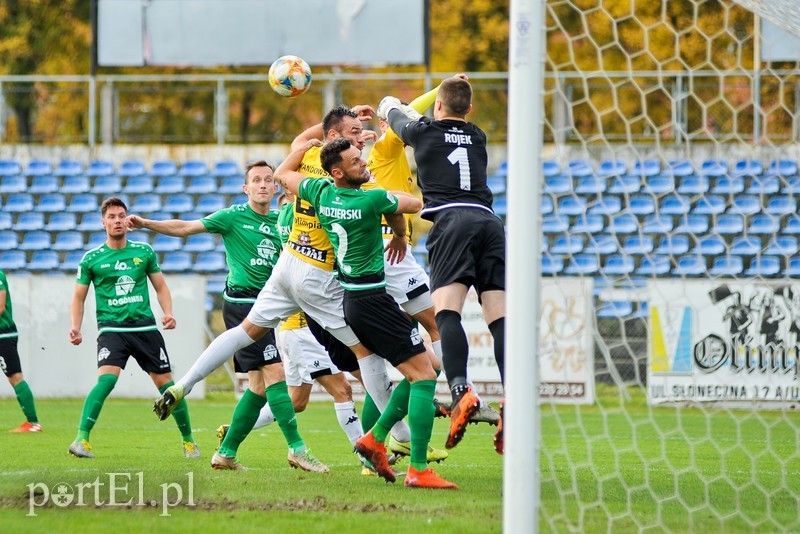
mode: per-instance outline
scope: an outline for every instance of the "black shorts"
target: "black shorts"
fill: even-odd
[[[162,334],[157,329],[143,332],[109,332],[101,333],[97,339],[97,366],[112,365],[124,369],[129,357],[133,357],[137,362],[142,370],[149,373],[163,374],[171,371],[170,363]]]
[[[234,356],[235,371],[242,373],[257,370],[266,365],[281,363],[281,359],[277,348],[274,330],[270,328],[263,337],[247,347],[236,352]],[[253,304],[249,303],[233,303],[223,299],[222,313],[226,328],[230,329],[240,325],[247,316]],[[234,297],[238,294],[225,290],[228,295]]]
[[[437,213],[427,241],[430,267],[431,291],[455,283],[461,283],[469,287],[474,286],[479,296],[485,291],[494,290],[505,290],[505,232],[501,221],[496,215],[482,209],[474,208],[449,208]]]
[[[345,290],[343,302],[345,319],[363,345],[376,354],[384,358],[395,367],[416,355],[426,352],[422,337],[406,315],[384,288],[370,290],[358,291]]]
[[[318,343],[324,347],[334,365],[340,370],[352,373],[359,370],[358,360],[352,350],[343,343],[306,314],[306,318],[309,329],[314,336]]]
[[[18,337],[10,337],[0,338],[0,368],[7,377],[17,373],[22,373],[21,365],[17,347],[18,343]]]

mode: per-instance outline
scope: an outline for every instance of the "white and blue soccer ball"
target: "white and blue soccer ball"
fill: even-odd
[[[281,96],[290,97],[295,97],[301,95],[307,91],[311,84],[312,75],[310,67],[303,59],[293,55],[286,55],[277,59],[271,66],[269,70],[269,83],[272,89]]]

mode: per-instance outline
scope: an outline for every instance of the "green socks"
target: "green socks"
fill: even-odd
[[[436,380],[424,380],[411,383],[408,406],[408,421],[411,432],[411,466],[418,470],[423,470],[427,468],[427,451],[432,432],[435,409],[433,402],[436,385]]]
[[[183,441],[188,442],[194,442],[187,402],[184,397],[177,405],[173,411],[172,415],[182,436]],[[163,394],[168,388],[174,385],[174,381],[171,381],[158,388],[159,393]]]
[[[38,420],[35,408],[34,397],[28,384],[23,380],[13,387],[18,402],[27,421],[32,424],[38,423]]]
[[[381,414],[370,395],[365,392],[365,398],[360,417],[363,432],[366,433],[372,428],[379,418]]]
[[[408,412],[409,406],[409,398],[410,384],[407,379],[402,379],[393,390],[386,408],[380,416],[378,420],[372,428],[373,435],[378,442],[384,442],[394,424],[403,419]]]
[[[88,440],[90,432],[97,420],[105,400],[113,389],[118,379],[116,375],[110,374],[99,375],[97,383],[85,400],[76,441],[79,441],[84,439]]]
[[[242,441],[248,436],[259,416],[260,410],[265,406],[267,402],[266,398],[258,395],[247,389],[236,406],[229,429],[219,449],[219,454],[229,458],[234,458]]]
[[[296,416],[292,402],[288,392],[288,388],[285,381],[281,381],[266,388],[266,397],[275,418],[290,448],[296,453],[301,452],[306,447],[298,431]]]

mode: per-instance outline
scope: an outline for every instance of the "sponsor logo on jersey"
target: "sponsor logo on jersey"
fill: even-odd
[[[410,339],[411,339],[412,344],[416,345],[421,344],[423,343],[423,339],[416,328],[412,328]]]
[[[109,263],[104,263],[103,265],[102,263],[100,267],[101,269],[108,268],[112,265]]]
[[[319,210],[320,214],[333,218],[341,220],[360,220],[362,217],[362,209],[351,209],[335,208],[327,206],[320,206]]]
[[[106,347],[102,347],[98,352],[98,353],[97,357],[98,361],[102,361],[110,356],[110,351]]]
[[[300,218],[295,220],[294,224],[299,227],[304,227],[310,229],[321,229],[323,228],[320,222],[317,219],[311,220]]]
[[[327,251],[320,250],[307,245],[304,245],[290,241],[286,244],[291,249],[301,255],[322,263],[326,263]]]
[[[272,233],[270,226],[265,223],[262,222],[259,226],[259,231],[264,234],[271,235]]]
[[[336,196],[332,202],[332,204],[337,205],[342,205],[341,198],[338,196]]]
[[[418,284],[418,280],[417,279],[412,277],[408,281],[408,287],[412,287]]]
[[[273,242],[268,239],[264,239],[258,244],[257,249],[259,256],[263,258],[268,259],[272,258],[276,254],[277,250]]]
[[[131,269],[131,268],[126,262],[118,260],[115,264],[114,268],[116,269],[114,270],[122,270],[122,271]]]
[[[278,349],[273,345],[271,344],[266,346],[263,352],[263,356],[265,361],[269,361],[278,357]]]
[[[140,303],[145,301],[142,295],[129,295],[135,287],[135,281],[130,276],[124,275],[119,277],[115,285],[115,289],[116,295],[121,298],[109,299],[107,302],[109,306],[120,306],[132,303]]]

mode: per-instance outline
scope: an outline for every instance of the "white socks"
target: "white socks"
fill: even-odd
[[[265,404],[260,411],[258,418],[253,427],[253,430],[269,425],[276,421],[269,404]]]
[[[372,354],[364,358],[359,359],[358,362],[361,373],[361,378],[365,389],[372,399],[379,410],[383,412],[387,406],[393,387],[386,371],[385,360],[374,354]]]
[[[342,403],[334,403],[334,407],[340,426],[347,436],[353,446],[357,440],[363,436],[361,425],[353,400]]]
[[[431,343],[432,349],[435,355],[439,361],[441,366],[442,364],[443,366],[442,360],[443,356],[442,349],[441,340],[436,341]]]
[[[184,387],[184,396],[188,395],[196,383],[206,378],[209,374],[222,365],[237,351],[252,344],[254,340],[250,338],[241,325],[224,332],[214,339],[198,358],[190,369],[176,384]]]

